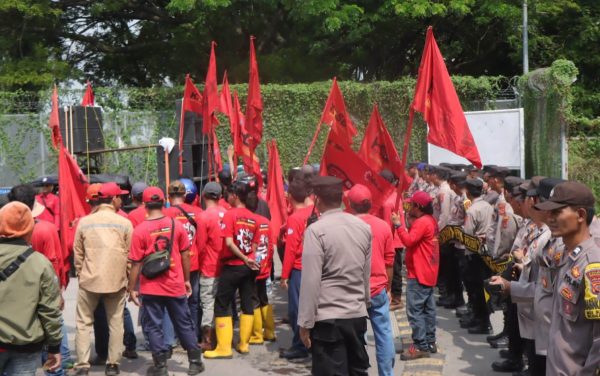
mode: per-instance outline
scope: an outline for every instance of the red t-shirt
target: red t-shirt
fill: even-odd
[[[126,212],[121,209],[119,209],[116,213],[121,216],[127,219],[129,219],[128,214]]]
[[[228,210],[232,209],[232,206],[223,198],[222,198],[218,201],[218,205],[222,207],[226,210]]]
[[[371,297],[375,296],[388,286],[388,278],[386,268],[393,266],[394,262],[395,252],[392,239],[392,231],[385,221],[370,214],[358,215],[363,221],[370,225],[372,234],[371,272],[370,279],[370,289]]]
[[[285,235],[285,247],[281,279],[289,279],[292,269],[302,270],[302,263],[303,241],[304,234],[306,227],[307,221],[313,210],[313,205],[296,210],[291,216],[288,217]]]
[[[59,279],[61,287],[66,286],[66,274],[63,269],[63,261],[62,250],[57,227],[52,223],[41,220],[36,220],[31,239],[31,247],[36,251],[44,255],[52,264],[56,274]]]
[[[131,211],[128,215],[128,218],[131,222],[134,228],[138,226],[141,223],[145,221],[147,214],[145,207],[141,205]]]
[[[58,196],[52,193],[45,193],[36,195],[36,200],[46,208],[38,218],[43,220],[47,220],[53,223],[59,228],[60,216],[60,204]]]
[[[196,243],[198,251],[199,265],[199,269],[202,276],[207,277],[218,277],[220,270],[219,258],[224,244],[221,228],[223,219],[227,211],[221,206],[209,207],[199,215],[198,224],[198,229],[196,239]]]
[[[230,209],[224,216],[222,224],[222,232],[224,238],[233,238],[234,242],[240,250],[244,254],[251,259],[254,259],[254,254],[252,251],[253,240],[257,231],[256,219],[256,215],[244,207]],[[226,265],[244,265],[243,261],[232,253],[228,246],[224,242],[221,257],[222,262]]]
[[[397,196],[397,192],[395,190],[385,201],[383,205],[381,210],[382,214],[380,218],[385,221],[389,226],[392,230],[393,226],[391,220],[391,215],[394,210]],[[393,238],[393,245],[394,249],[404,248],[405,246],[399,236],[395,232],[392,234]],[[399,202],[400,207],[404,204],[401,198],[400,203]]]
[[[257,226],[257,231],[253,242],[257,245],[255,257],[256,262],[260,265],[260,269],[256,278],[258,280],[262,280],[267,278],[270,276],[272,265],[273,252],[274,252],[270,239],[272,235],[270,231],[270,224],[269,220],[262,216],[258,215],[256,216]]]
[[[171,206],[165,210],[165,214],[170,217],[178,220],[186,231],[191,245],[190,250],[190,271],[199,271],[198,251],[196,239],[197,228],[193,226],[184,214],[177,207]],[[184,203],[179,205],[188,215],[196,221],[196,225],[198,226],[198,219],[202,210],[198,208]]]
[[[185,284],[181,256],[181,252],[187,251],[190,246],[187,232],[179,222],[167,217],[162,217],[157,219],[147,220],[143,222],[134,229],[129,257],[132,262],[141,262],[148,255],[155,252],[155,242],[160,250],[165,249],[167,241],[163,239],[158,239],[159,236],[164,237],[170,240],[173,223],[175,232],[171,249],[171,266],[169,270],[163,274],[153,279],[148,279],[140,274],[140,291],[142,295],[152,295],[161,296],[180,297],[186,294]]]
[[[413,221],[412,225],[408,231],[403,227],[398,228],[397,232],[406,247],[405,263],[406,265],[408,278],[416,278],[420,284],[428,286],[435,286],[437,282],[439,267],[439,244],[437,236],[438,232],[437,222],[433,216],[429,215],[423,215]]]

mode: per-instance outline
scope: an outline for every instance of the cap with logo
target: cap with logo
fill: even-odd
[[[163,202],[165,199],[165,197],[163,192],[159,187],[151,186],[147,188],[146,188],[143,193],[143,203],[159,202]]]
[[[522,184],[521,187],[524,192],[525,192],[526,196],[531,197],[537,196],[539,195],[538,188],[541,181],[547,177],[541,176],[534,176],[529,181],[528,179],[527,184]]]
[[[423,191],[416,191],[410,198],[405,201],[416,204],[421,207],[424,207],[428,205],[432,202],[432,200],[431,196],[427,193]]]
[[[566,182],[566,180],[557,178],[545,178],[540,181],[538,188],[539,195],[541,200],[547,200],[550,196],[550,194],[553,188],[557,185],[561,183]]]
[[[98,197],[105,198],[113,197],[121,195],[127,194],[130,192],[126,190],[123,190],[114,182],[103,183],[98,192]]]
[[[543,202],[536,204],[535,208],[539,210],[554,210],[568,206],[583,207],[587,208],[594,207],[595,203],[595,199],[591,190],[585,185],[581,183],[573,181],[566,181],[555,186],[550,193],[549,199]]]

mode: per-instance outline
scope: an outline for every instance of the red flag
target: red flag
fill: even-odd
[[[394,191],[394,187],[390,184],[376,172],[371,169],[352,149],[347,143],[345,138],[332,130],[329,134],[321,162],[321,175],[328,175],[337,177],[343,180],[344,190],[347,190],[356,184],[362,184],[369,188],[372,194],[372,205],[371,212],[377,213],[382,206],[388,196]]]
[[[94,95],[90,81],[87,81],[87,85],[86,90],[82,99],[81,106],[85,106],[83,107],[90,106],[94,107]]]
[[[185,122],[185,112],[188,111],[193,112],[199,115],[203,114],[202,109],[202,96],[187,73],[185,80],[184,93],[182,101],[182,108],[180,116],[179,133],[178,143],[179,147],[178,163],[179,167],[179,174],[183,174],[183,142]]]
[[[226,71],[224,74],[222,86],[220,94],[220,100],[219,111],[227,116],[229,120],[230,126],[230,131],[233,141],[234,135],[234,124],[232,120],[233,112],[232,98],[228,82],[227,73]]]
[[[421,112],[429,127],[428,142],[465,158],[478,168],[482,167],[480,155],[469,128],[463,111],[440,51],[433,35],[432,29],[430,26],[427,31],[425,46],[421,60],[412,108],[416,111]]]
[[[379,113],[377,104],[374,104],[373,111],[358,154],[365,163],[375,171],[379,172],[384,169],[388,169],[392,172],[399,178],[403,171],[400,158],[390,135]]]
[[[281,228],[287,219],[287,208],[284,188],[283,185],[283,172],[281,166],[276,140],[274,139],[267,144],[269,160],[268,169],[268,185],[266,198],[271,215],[272,244],[276,244],[277,239]]]
[[[212,147],[214,159],[213,158],[215,168],[217,173],[223,169],[223,165],[222,160],[220,148],[218,140],[216,133],[216,130],[213,126],[212,133],[212,137],[213,147]]]
[[[57,88],[55,84],[54,87],[51,99],[51,111],[49,119],[49,128],[51,129],[52,137],[52,141],[54,148],[58,150],[59,147],[63,145],[60,129],[59,111],[58,104],[58,97]]]
[[[80,169],[72,155],[61,145],[59,150],[58,165],[58,180],[60,209],[60,221],[61,245],[64,255],[70,254],[71,250],[69,249],[72,245],[78,219],[86,215],[90,210],[89,206],[86,201],[86,192],[88,184],[86,177]]]
[[[245,120],[245,126],[248,133],[251,137],[251,141],[250,146],[254,149],[262,141],[263,125],[262,113],[263,109],[263,104],[261,96],[259,79],[258,66],[255,53],[254,42],[255,36],[250,36],[250,66],[248,91]]]
[[[353,137],[357,134],[357,131],[351,120],[346,108],[345,102],[341,91],[337,83],[337,79],[334,78],[331,90],[328,98],[321,118],[321,122],[330,126],[336,131],[346,138],[348,143],[352,144]]]
[[[256,176],[259,187],[261,187],[263,183],[259,160],[252,147],[253,143],[252,138],[246,130],[244,116],[242,112],[237,93],[234,91],[232,119],[235,126],[234,133],[234,151],[236,156],[241,156],[245,172]]]
[[[216,61],[214,48],[216,43],[213,41],[211,44],[211,50],[203,95],[203,126],[202,131],[204,135],[211,133],[213,127],[219,123],[215,113],[219,108],[220,101],[218,92]]]
[[[234,151],[235,155],[239,156],[243,154],[242,148],[243,144],[242,131],[242,125],[244,121],[244,115],[241,110],[241,106],[239,102],[237,91],[234,91],[233,98],[233,106],[231,114],[231,118],[233,131],[232,141],[234,146]]]
[[[183,101],[183,111],[188,111],[193,112],[199,115],[203,114],[202,113],[202,95],[194,84],[192,80],[189,76],[189,74],[187,74],[185,79],[185,83]]]

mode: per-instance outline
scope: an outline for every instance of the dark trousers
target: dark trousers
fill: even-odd
[[[469,274],[469,266],[468,259],[466,254],[459,254],[458,259],[459,271],[461,275],[461,280],[464,285],[467,294],[467,298],[470,306],[473,301],[473,290],[474,292],[473,278]]]
[[[403,289],[402,282],[402,267],[403,263],[402,259],[402,255],[404,248],[396,248],[395,251],[396,251],[394,260],[393,269],[393,275],[391,287],[391,292],[394,297],[401,297]]]
[[[151,352],[155,355],[169,350],[169,346],[165,343],[162,323],[165,316],[165,308],[172,321],[175,332],[182,346],[186,350],[194,350],[198,349],[197,338],[186,297],[169,297],[163,296],[143,295],[142,302],[145,308],[144,314],[142,318],[143,331],[147,334]]]
[[[188,303],[192,320],[194,324],[195,331],[198,335],[199,331],[198,324],[200,315],[199,313],[201,309],[200,304],[200,290],[199,284],[200,276],[199,271],[190,272],[190,283],[192,288],[192,292],[188,299]]]
[[[237,266],[225,265],[222,269],[221,274],[219,278],[215,303],[215,317],[225,317],[231,315],[231,307],[236,291],[239,290],[240,298],[240,303],[243,314],[253,315],[254,307],[253,300],[255,285],[255,279],[256,273],[245,265]]]
[[[510,300],[508,301],[506,321],[505,325],[509,343],[508,344],[508,349],[511,355],[511,358],[519,360],[522,359],[523,353],[523,342],[520,336],[520,333],[518,321],[518,316],[517,305],[513,303]]]
[[[254,301],[254,308],[259,308],[268,305],[269,303],[267,291],[267,287],[266,285],[267,279],[255,280],[255,293],[253,297]]]
[[[446,271],[444,284],[446,287],[447,296],[454,298],[455,302],[460,305],[464,304],[463,291],[459,265],[459,260],[461,256],[466,251],[459,249],[457,249],[454,244],[449,244],[447,247],[447,251],[445,263],[446,263]]]
[[[316,322],[314,327],[311,332],[312,352],[312,374],[316,376],[366,376],[370,365],[366,348],[365,335],[367,327],[367,319],[363,318],[328,320],[320,321]]]
[[[94,313],[94,321],[93,325],[95,340],[95,352],[99,358],[106,359],[108,356],[109,331],[106,313],[101,299]],[[127,307],[124,308],[124,335],[123,339],[124,345],[127,350],[136,350],[137,341],[131,315]]]
[[[292,349],[308,352],[308,351],[302,342],[299,335],[299,328],[297,323],[298,317],[300,290],[302,272],[296,269],[292,269],[288,283],[288,315],[291,328],[293,332],[292,345]]]
[[[490,313],[485,299],[484,290],[484,280],[488,278],[491,273],[489,269],[478,255],[467,255],[467,265],[468,271],[467,275],[472,289],[472,308],[475,318],[483,322],[489,322],[489,317]]]
[[[449,295],[447,281],[448,283],[448,278],[450,263],[450,259],[452,256],[452,252],[451,247],[448,242],[444,244],[440,245],[440,257],[438,277],[438,286],[442,286],[441,291],[445,297]]]

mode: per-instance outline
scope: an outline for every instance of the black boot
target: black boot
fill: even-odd
[[[497,334],[488,336],[486,337],[486,341],[489,343],[496,341],[502,337],[506,336],[505,335],[504,329],[503,331]]]
[[[193,349],[188,351],[188,356],[189,366],[188,375],[195,375],[199,374],[205,370],[205,367],[202,361],[202,353],[200,349]]]
[[[509,346],[509,341],[508,336],[504,336],[494,341],[490,341],[489,343],[492,348],[505,348]]]
[[[468,328],[468,333],[473,334],[489,334],[492,332],[492,328],[490,323],[488,322],[482,321],[477,324]]]
[[[152,354],[153,362],[154,360],[154,365],[148,368],[147,372],[147,376],[168,376],[167,363],[168,352],[162,352],[157,354]]]
[[[517,372],[522,371],[523,367],[523,361],[515,359],[506,359],[502,361],[496,361],[492,363],[492,369],[497,372]]]

